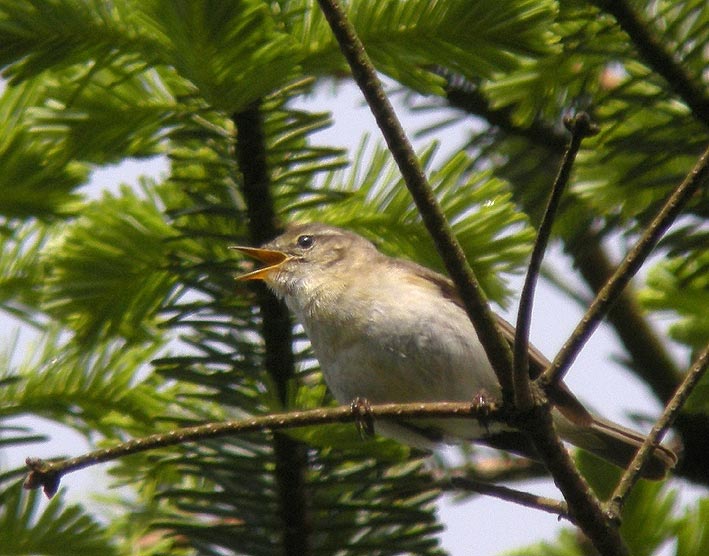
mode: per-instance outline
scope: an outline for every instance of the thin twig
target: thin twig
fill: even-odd
[[[588,339],[595,330],[625,287],[645,261],[659,240],[694,194],[709,176],[709,146],[701,156],[692,170],[670,196],[643,234],[639,241],[627,255],[605,286],[601,289],[570,337],[541,378],[541,385],[546,386],[559,382],[567,371]]]
[[[56,462],[47,462],[34,458],[28,458],[26,462],[30,471],[25,483],[25,488],[32,489],[42,487],[49,498],[56,492],[61,477],[65,474],[97,464],[117,459],[129,455],[169,446],[224,436],[267,430],[271,431],[330,423],[362,422],[363,420],[389,417],[404,418],[430,417],[443,418],[476,418],[482,422],[508,422],[509,418],[506,412],[492,404],[483,406],[473,403],[436,402],[432,403],[419,403],[367,405],[365,411],[358,405],[290,412],[183,428],[128,441],[111,448],[96,450],[80,456]]]
[[[555,515],[560,518],[566,519],[574,523],[573,517],[568,512],[568,507],[565,502],[498,485],[487,483],[461,476],[452,476],[448,482],[453,489],[473,492],[490,496],[531,508],[543,511]],[[449,490],[443,481],[440,486],[444,490]]]
[[[615,520],[619,519],[624,502],[632,488],[636,483],[645,464],[651,456],[654,449],[658,444],[677,416],[690,395],[709,367],[709,346],[708,344],[688,372],[684,380],[666,407],[662,415],[658,420],[624,473],[620,481],[607,504],[607,512],[610,518]]]
[[[477,333],[501,385],[504,403],[513,403],[512,365],[512,351],[495,325],[495,319],[482,290],[434,195],[416,155],[384,91],[375,69],[366,53],[362,44],[341,6],[337,0],[318,0],[322,10],[345,57],[350,65],[352,73],[370,108],[426,226],[449,273],[460,293],[467,313]]]
[[[641,308],[637,300],[637,293],[633,285],[629,284],[617,300],[607,317],[608,323],[612,326],[622,342],[632,361],[629,368],[648,385],[663,406],[668,402],[681,382],[682,373],[668,351],[664,341],[648,322],[648,316]],[[612,276],[616,266],[602,244],[601,232],[585,229],[578,238],[579,244],[589,247],[583,249],[583,256],[575,256],[567,250],[574,258],[574,264],[592,292],[599,292]],[[590,306],[590,300],[585,300],[583,310]]]
[[[535,288],[555,218],[562,196],[570,177],[572,167],[583,139],[597,132],[596,128],[591,122],[588,114],[582,112],[571,120],[565,122],[572,134],[570,142],[564,154],[563,160],[553,185],[537,235],[521,294],[516,326],[514,346],[514,391],[516,408],[520,411],[527,411],[533,407],[533,400],[530,386],[529,367],[529,336]]]
[[[526,427],[536,447],[542,452],[545,462],[549,467],[557,484],[563,493],[576,518],[574,522],[584,530],[598,550],[605,554],[624,554],[626,549],[618,531],[605,520],[599,503],[583,479],[579,476],[552,427],[550,414],[538,413],[537,418]],[[556,211],[582,140],[594,131],[586,114],[578,116],[573,123],[572,138],[552,189],[534,248],[521,299],[515,338],[515,394],[518,409],[534,407],[529,378],[528,339],[534,290]],[[539,503],[533,498],[529,498],[528,504]]]
[[[663,405],[670,399],[681,379],[680,372],[664,346],[660,338],[648,324],[645,316],[637,306],[634,292],[627,293],[630,288],[625,288],[626,294],[617,301],[609,315],[609,320],[635,362],[632,369],[649,384]],[[544,150],[549,157],[562,154],[566,147],[565,140],[550,122],[538,121],[523,127],[511,119],[509,107],[493,107],[490,102],[480,91],[469,85],[458,76],[449,77],[448,91],[450,104],[476,116],[481,117],[507,135],[528,139],[535,148]],[[615,269],[597,234],[587,229],[581,236],[574,239],[565,238],[567,254],[573,258],[574,267],[578,268],[584,280],[594,292],[599,292],[612,275]],[[574,191],[568,191],[565,197],[583,209],[585,203]],[[580,300],[572,291],[566,294],[581,304],[585,310],[591,300]],[[568,243],[584,244],[584,249],[570,249]],[[524,207],[528,212],[534,208],[527,203]],[[565,284],[556,284],[559,289],[564,290]]]

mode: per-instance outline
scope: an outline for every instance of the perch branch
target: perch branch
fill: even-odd
[[[42,487],[49,498],[56,493],[61,477],[71,472],[133,454],[170,446],[224,436],[267,430],[273,431],[329,423],[361,422],[363,415],[359,407],[342,406],[338,407],[274,414],[242,420],[228,421],[178,429],[124,442],[111,448],[96,450],[81,456],[56,462],[48,462],[35,458],[28,458],[26,462],[30,472],[25,482],[25,488],[32,489]],[[478,404],[437,402],[433,403],[389,404],[367,406],[366,416],[374,419],[387,417],[406,418],[426,417],[449,418],[474,417],[483,422],[508,422],[508,417],[504,411],[489,403],[482,408]]]

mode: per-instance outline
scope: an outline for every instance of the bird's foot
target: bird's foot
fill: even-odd
[[[375,433],[374,428],[374,421],[371,410],[371,406],[368,400],[362,397],[356,397],[351,403],[350,407],[355,420],[354,422],[359,434],[362,439],[373,437]]]
[[[476,412],[478,422],[489,434],[488,426],[489,422],[488,417],[493,409],[496,405],[496,401],[485,389],[481,389],[474,394],[471,404],[471,408]]]

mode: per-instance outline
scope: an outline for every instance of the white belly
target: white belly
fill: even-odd
[[[428,307],[428,298],[419,304],[414,291],[385,314],[370,306],[366,319],[353,318],[346,306],[340,306],[335,318],[325,319],[329,324],[314,321],[313,314],[296,311],[308,334],[330,390],[340,403],[347,404],[358,398],[364,398],[373,404],[390,403],[453,401],[471,401],[480,394],[499,398],[498,382],[467,316],[461,308],[447,300],[435,307]],[[440,419],[412,422],[414,426],[437,429],[448,439],[476,439],[490,431],[473,420]],[[391,423],[379,423],[378,432],[417,446],[424,444],[418,436]]]

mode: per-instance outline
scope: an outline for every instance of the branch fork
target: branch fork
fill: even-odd
[[[502,387],[504,406],[523,410],[537,407],[540,402],[534,399],[526,358],[526,350],[532,294],[561,193],[568,179],[573,160],[583,138],[594,131],[586,116],[577,118],[572,127],[572,139],[557,177],[535,247],[532,266],[527,277],[525,299],[520,311],[514,358],[496,326],[486,299],[453,234],[395,114],[361,42],[338,0],[317,0],[351,68],[353,76],[367,101],[417,206],[424,222],[465,304],[466,309]],[[583,345],[672,222],[706,177],[709,166],[709,149],[684,182],[675,190],[636,247],[628,255],[607,285],[603,288],[572,336],[552,364],[535,382],[543,391],[552,388],[560,382]],[[617,525],[602,508],[574,467],[554,431],[549,412],[542,411],[527,430],[567,501],[577,523],[598,550],[605,555],[626,555],[627,548],[620,537]]]

